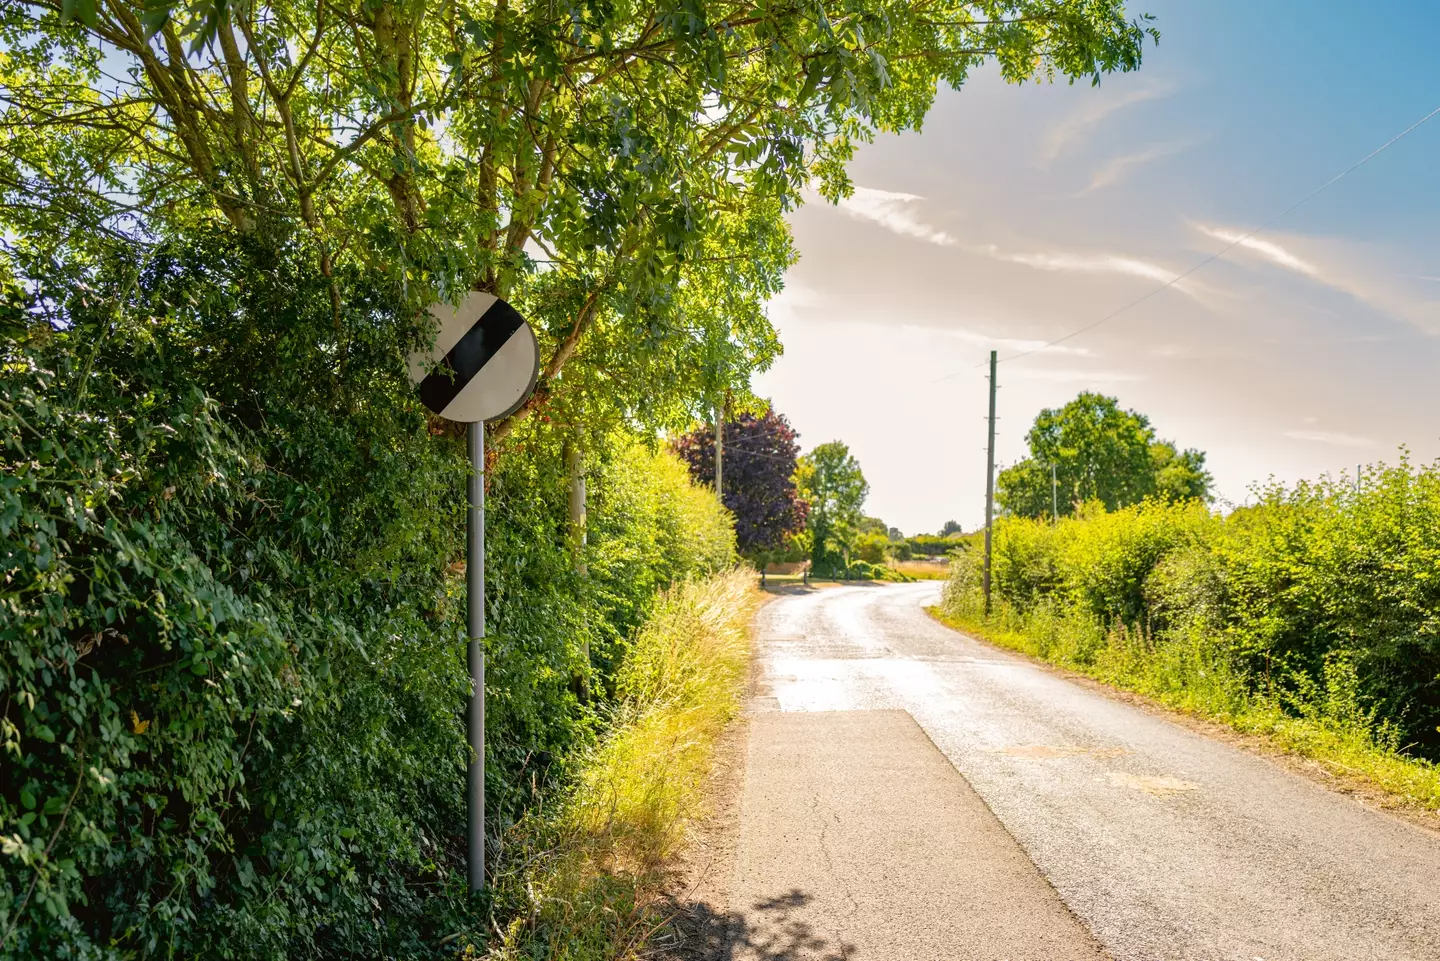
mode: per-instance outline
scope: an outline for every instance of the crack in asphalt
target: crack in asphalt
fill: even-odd
[[[859,904],[850,886],[836,871],[834,857],[828,842],[829,825],[826,818],[818,813],[823,806],[820,796],[817,792],[812,794],[811,812],[816,812],[815,819],[820,826],[819,845],[825,859],[827,872],[844,894],[851,907],[848,918],[853,920],[859,912]],[[848,945],[844,938],[844,931],[837,930],[832,933],[839,948],[842,961],[848,961],[849,957]],[[838,816],[835,812],[827,811],[828,814],[838,822]]]

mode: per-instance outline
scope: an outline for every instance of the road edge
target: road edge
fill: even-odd
[[[1267,760],[1282,770],[1303,778],[1366,808],[1428,831],[1440,835],[1440,812],[1418,807],[1401,796],[1380,787],[1366,777],[1332,770],[1321,761],[1303,756],[1280,745],[1266,735],[1240,731],[1220,720],[1175,708],[1146,695],[1125,689],[994,641],[968,627],[959,627],[945,618],[935,604],[923,608],[926,614],[939,625],[979,644],[1032,665],[1110,699],[1122,702],[1208,738],[1242,750],[1251,755]]]

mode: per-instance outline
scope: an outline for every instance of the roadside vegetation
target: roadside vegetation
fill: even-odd
[[[954,560],[939,612],[953,626],[1189,712],[1221,721],[1323,764],[1337,774],[1363,778],[1407,804],[1440,810],[1440,575],[1440,464],[1417,466],[1402,458],[1398,465],[1369,467],[1357,480],[1332,479],[1256,489],[1252,503],[1222,516],[1198,501],[1151,500],[1111,510],[1092,500],[1059,520],[1002,516],[994,532],[993,612],[986,616],[981,590],[982,554],[978,540]]]
[[[813,190],[832,203],[854,192],[846,168],[858,144],[920,126],[937,93],[991,63],[1005,81],[1086,80],[1136,69],[1156,30],[1120,0],[1015,0],[931,6],[761,4],[745,12],[690,4],[250,3],[17,0],[0,6],[5,137],[0,139],[0,958],[427,959],[501,951],[516,957],[601,957],[632,942],[592,919],[635,918],[649,868],[692,808],[685,782],[716,718],[727,656],[682,653],[705,642],[689,613],[734,601],[732,588],[692,586],[737,564],[735,517],[659,440],[692,431],[718,399],[760,416],[750,379],[781,353],[766,307],[796,257],[786,216]],[[542,354],[535,389],[521,409],[487,427],[487,833],[502,851],[492,892],[472,897],[465,883],[464,491],[469,469],[462,428],[426,414],[406,371],[406,356],[434,338],[429,309],[479,290],[504,298],[531,322]],[[590,489],[584,513],[569,510],[580,480]],[[677,675],[653,685],[654,664]]]
[[[511,921],[489,956],[501,961],[524,958],[600,961],[638,956],[648,936],[668,921],[656,902],[665,880],[666,862],[682,844],[687,826],[702,814],[712,754],[720,733],[739,708],[748,673],[750,620],[760,598],[752,573],[735,571],[680,585],[664,593],[632,642],[616,675],[617,696],[605,735],[579,757],[553,811],[541,810],[515,827],[507,841],[505,865],[497,874],[497,896]]]
[[[294,297],[284,276],[250,275],[231,286],[213,269],[198,307],[184,265],[167,261],[145,280],[146,311],[111,330],[103,352],[87,348],[94,329],[85,315],[8,353],[0,389],[0,530],[3,690],[0,694],[0,930],[7,957],[109,958],[158,953],[208,958],[432,956],[456,932],[482,945],[494,914],[472,903],[465,885],[465,806],[464,439],[419,409],[394,341],[404,334],[377,323],[352,337],[348,370],[336,372],[316,344],[331,325],[325,296]],[[588,576],[567,533],[565,435],[536,420],[521,426],[491,471],[487,504],[487,811],[492,844],[566,786],[636,693],[663,626],[652,619],[658,590],[735,566],[734,526],[710,490],[693,486],[681,462],[618,427],[590,439]]]

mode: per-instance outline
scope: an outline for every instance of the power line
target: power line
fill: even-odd
[[[1152,298],[1203,268],[1267,229],[1420,127],[1440,113],[1439,106],[1309,193],[1259,226],[1240,236],[1222,248],[1166,282],[1093,322],[1041,345],[1001,359],[1001,363],[1017,360],[1058,345],[1090,331]],[[938,383],[962,375],[963,371],[936,379],[933,383]],[[966,369],[974,369],[985,366],[989,361],[985,361]]]

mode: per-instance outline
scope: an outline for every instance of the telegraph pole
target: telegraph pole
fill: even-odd
[[[723,406],[717,405],[714,409],[715,439],[715,490],[723,507],[723,463],[724,441]]]
[[[993,349],[990,353],[989,370],[989,400],[986,499],[983,576],[984,611],[987,616],[991,613],[992,551],[995,452],[996,384],[997,353]]]
[[[1058,524],[1058,486],[1057,479],[1056,466],[1052,461],[1051,465],[1052,481],[1052,524]]]
[[[586,486],[583,451],[577,438],[566,442],[565,455],[569,477],[569,545],[572,551],[575,573],[582,578],[589,577],[586,559],[587,531]],[[581,643],[581,656],[584,667],[576,685],[578,695],[582,702],[588,702],[590,694],[589,683],[589,673],[591,669],[590,644],[587,636]]]

